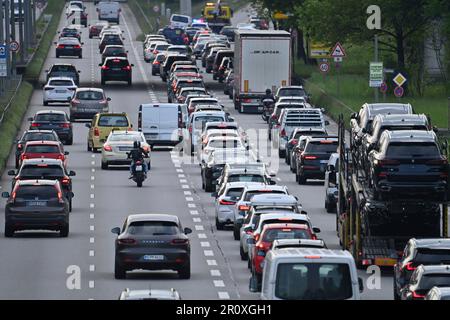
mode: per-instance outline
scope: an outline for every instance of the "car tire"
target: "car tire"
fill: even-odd
[[[297,181],[299,185],[305,185],[307,180],[304,176],[297,173]]]
[[[104,170],[108,170],[108,166],[109,167],[107,162],[102,162],[101,165],[101,169]]]
[[[45,101],[44,99],[43,104],[44,106],[48,106],[48,101]]]
[[[234,240],[240,240],[240,232],[239,228],[235,227],[233,227],[233,234]]]
[[[73,137],[71,137],[71,138],[66,140],[65,143],[66,141],[66,145],[73,145]]]
[[[82,55],[79,55],[78,58],[81,59],[82,59]]]
[[[128,86],[132,86],[132,81],[130,78],[127,82]]]
[[[72,198],[70,198],[69,201],[69,212],[72,212]]]
[[[191,275],[191,271],[190,262],[189,260],[188,262],[184,267],[179,270],[178,269],[178,274],[180,279],[190,279]]]
[[[224,230],[224,224],[219,222],[218,218],[216,217],[215,221],[216,229],[219,230]]]
[[[251,270],[252,268],[252,262],[249,258],[247,261],[247,268]]]
[[[213,74],[213,80],[217,80],[217,76]]]
[[[60,57],[59,54],[56,54],[56,58],[59,58]]]
[[[397,292],[395,282],[395,277],[393,280],[393,292],[394,300],[401,300],[401,298],[399,294]]]
[[[248,253],[245,253],[243,250],[242,246],[240,246],[240,254],[241,260],[246,261],[244,260],[248,260]]]
[[[153,75],[151,76],[153,76],[157,75],[156,74],[153,70],[151,74]]]
[[[20,165],[19,159],[16,157],[15,160],[15,169],[18,169]]]
[[[286,156],[286,152],[283,150],[278,149],[278,154],[279,158],[285,158]]]
[[[8,237],[13,237],[14,235],[14,229],[8,224],[5,223],[5,227],[4,231],[5,237],[10,238]]]
[[[92,149],[88,141],[87,144],[87,150],[88,152],[92,152]]]
[[[290,155],[291,154],[287,153],[285,155],[285,163],[288,165],[290,165]]]
[[[91,35],[89,35],[89,39],[92,39],[94,37]]]
[[[120,264],[116,258],[115,262],[114,271],[114,275],[115,279],[125,279],[126,277],[126,269],[121,265]]]
[[[102,78],[101,81],[101,85],[105,85],[106,81],[106,80]]]
[[[137,187],[140,188],[143,186],[143,181],[137,181]]]
[[[69,230],[69,224],[64,225],[62,228],[61,228],[59,232],[60,232],[60,237],[66,238],[67,236],[68,238]]]

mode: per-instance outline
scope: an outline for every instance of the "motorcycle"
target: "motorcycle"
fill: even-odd
[[[270,99],[264,99],[263,102],[263,106],[262,119],[267,122],[268,122],[270,117],[273,112],[274,108],[274,100]]]
[[[142,187],[143,183],[143,182],[147,177],[146,173],[144,171],[144,167],[142,167],[146,164],[142,162],[144,161],[138,160],[135,163],[135,164],[133,172],[132,180],[137,183],[137,187]]]

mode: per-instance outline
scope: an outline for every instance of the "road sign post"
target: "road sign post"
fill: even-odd
[[[339,98],[340,92],[340,81],[339,77],[340,73],[341,63],[346,55],[345,51],[342,45],[338,42],[337,42],[331,51],[331,57],[333,57],[336,64],[335,65],[337,70],[336,74],[337,84],[337,95]]]

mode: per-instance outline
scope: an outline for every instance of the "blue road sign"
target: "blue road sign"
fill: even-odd
[[[6,59],[8,54],[7,46],[5,45],[0,45],[0,59]]]

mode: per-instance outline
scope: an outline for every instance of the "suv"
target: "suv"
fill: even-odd
[[[220,187],[224,184],[232,182],[253,182],[264,183],[268,185],[274,185],[277,183],[271,178],[276,175],[272,173],[268,173],[266,165],[262,163],[251,163],[249,160],[246,164],[238,163],[226,163],[222,171],[221,176],[215,181],[216,185]]]
[[[234,51],[232,50],[222,50],[218,51],[214,59],[212,67],[213,79],[216,80],[218,79],[219,73],[218,74],[220,65],[221,67],[222,61],[226,58],[233,58],[234,56]]]
[[[63,196],[62,189],[58,180],[21,180],[16,183],[11,194],[7,192],[2,192],[2,197],[8,199],[5,208],[5,237],[12,237],[15,231],[24,230],[51,230],[60,231],[60,237],[67,237],[69,232],[69,204],[67,199]]]
[[[338,138],[335,136],[323,136],[317,137],[313,136],[307,138],[304,151],[296,154],[296,181],[300,184],[306,184],[307,179],[324,179],[326,166],[331,155],[331,154],[336,152],[338,148]]]
[[[402,288],[408,284],[413,273],[419,265],[435,265],[450,264],[450,239],[439,238],[433,239],[417,239],[413,238],[409,240],[404,249],[402,258],[394,265],[394,299],[399,301]]]
[[[184,55],[176,53],[171,53],[173,54],[167,54],[163,63],[160,64],[160,76],[162,80],[162,81],[166,82],[169,77],[169,71],[175,61],[191,61],[191,59],[186,55]]]
[[[239,201],[245,188],[250,183],[244,182],[234,182],[232,183],[228,183],[221,188],[217,193],[212,193],[215,197],[215,223],[217,230],[224,230],[225,225],[234,223],[234,216],[235,218],[234,210],[236,202]]]
[[[272,129],[277,129],[278,126],[279,128],[279,122],[281,114],[284,109],[298,109],[307,108],[307,106],[305,103],[301,103],[293,102],[295,103],[287,102],[277,102],[274,106],[274,108],[268,122],[269,128],[269,140],[273,139],[272,138]],[[317,109],[310,109],[313,110],[319,110]]]
[[[59,77],[65,77],[72,78],[76,85],[79,86],[79,73],[82,71],[77,70],[75,66],[71,64],[57,63],[58,64],[54,64],[47,70],[45,70],[46,74],[46,82],[48,82],[50,78]]]
[[[73,129],[72,125],[68,116],[64,111],[54,110],[43,110],[36,112],[35,117],[30,117],[27,119],[31,122],[30,125],[30,130],[52,130],[56,132],[59,138],[64,144],[71,145],[73,144]]]
[[[308,136],[324,136],[328,135],[328,134],[325,128],[309,127],[296,127],[292,132],[289,137],[286,143],[285,152],[286,153],[285,157],[285,161],[290,167],[293,173],[295,166],[295,150],[299,143],[301,137]]]
[[[283,87],[279,87],[275,95],[275,99],[277,102],[279,98],[288,96],[293,97],[306,97],[307,103],[310,96],[306,92],[303,86],[285,86]]]
[[[122,57],[127,58],[128,56],[128,52],[123,45],[106,45],[102,53],[101,58],[101,62],[103,63],[107,57]]]
[[[427,266],[421,265],[416,268],[411,276],[410,281],[406,285],[401,291],[401,300],[424,300],[427,293],[434,287],[450,287],[450,265],[429,265]]]
[[[117,34],[109,33],[105,33],[107,34],[104,34],[100,41],[99,46],[99,53],[102,54],[104,50],[107,45],[115,45],[124,46],[124,43],[121,35]]]
[[[188,45],[189,43],[189,38],[185,32],[182,28],[171,27],[167,26],[162,31],[162,35],[168,40],[170,44],[175,45]]]
[[[107,57],[104,62],[99,64],[101,68],[101,84],[104,85],[108,81],[123,81],[127,82],[130,87],[132,84],[132,67],[134,67],[134,64],[130,64],[127,58],[121,57]]]
[[[386,130],[383,133],[375,149],[370,152],[368,156],[369,168],[369,181],[374,190],[374,199],[380,198],[391,197],[398,199],[400,195],[408,198],[420,196],[425,196],[427,200],[433,199],[446,201],[447,197],[449,168],[447,158],[442,154],[438,144],[438,139],[435,133],[431,131],[420,131],[416,130],[404,131],[392,131]]]
[[[15,168],[18,169],[20,165],[20,157],[23,152],[25,146],[28,141],[60,141],[58,136],[56,132],[52,130],[27,130],[22,134],[21,138],[16,141],[15,164]]]

